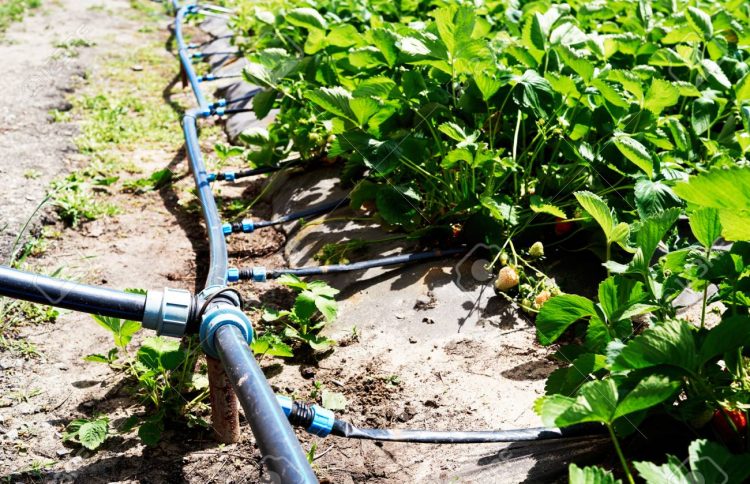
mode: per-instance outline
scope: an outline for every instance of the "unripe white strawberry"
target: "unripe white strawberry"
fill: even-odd
[[[509,266],[505,266],[499,271],[498,276],[495,282],[495,288],[502,292],[508,291],[519,284],[519,278],[517,272],[513,268]]]

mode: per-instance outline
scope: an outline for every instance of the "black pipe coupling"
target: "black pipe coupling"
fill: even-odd
[[[162,291],[151,290],[147,292],[143,318],[143,327],[154,330],[160,335],[178,338],[182,337],[186,332],[195,310],[194,298],[190,291],[166,288]]]

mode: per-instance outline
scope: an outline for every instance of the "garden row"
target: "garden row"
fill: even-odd
[[[570,466],[573,482],[614,482],[617,474],[633,483],[635,474],[649,482],[689,482],[698,472],[705,480],[739,482],[749,477],[747,412],[750,407],[750,327],[747,267],[750,249],[750,170],[747,166],[750,135],[750,7],[746,2],[619,1],[506,3],[322,1],[312,8],[304,1],[232,2],[238,11],[232,21],[237,44],[248,60],[243,77],[263,89],[251,101],[258,119],[277,111],[270,127],[247,130],[239,137],[249,166],[275,166],[296,155],[310,164],[338,162],[354,209],[372,211],[384,225],[428,241],[450,240],[453,245],[485,244],[498,247],[491,268],[499,272],[497,288],[535,314],[540,343],[560,344],[557,356],[565,366],[551,374],[536,409],[547,426],[599,421],[608,429],[622,467],[613,474],[600,468]],[[566,251],[589,249],[602,259],[607,272],[595,300],[562,292],[541,270],[546,246]],[[619,441],[648,430],[648,421],[666,418],[689,435],[679,456],[655,455],[652,462],[630,462]],[[702,295],[697,322],[679,316],[673,302],[687,287]],[[721,238],[734,244],[715,246]]]

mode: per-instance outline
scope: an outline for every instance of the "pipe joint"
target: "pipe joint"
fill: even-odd
[[[244,340],[249,344],[252,343],[254,336],[252,325],[250,321],[247,317],[238,307],[227,303],[214,305],[204,312],[199,332],[201,345],[205,353],[210,356],[216,358],[220,358],[216,347],[215,340],[216,333],[222,326],[229,325],[237,327],[241,332]]]
[[[143,320],[143,327],[154,330],[160,335],[179,338],[185,334],[190,320],[194,305],[194,299],[191,293],[185,290],[166,288],[162,291],[148,291],[146,298]]]
[[[242,232],[247,233],[252,233],[255,229],[255,225],[253,221],[248,219],[242,219],[241,224]]]
[[[236,282],[242,280],[251,280],[255,282],[267,282],[267,271],[265,267],[259,266],[246,269],[241,269],[230,267],[227,271],[227,282]]]
[[[330,434],[334,426],[335,418],[333,412],[318,405],[310,405],[295,401],[288,397],[281,396],[277,396],[277,400],[292,426],[305,428],[307,432],[320,437],[325,437]]]

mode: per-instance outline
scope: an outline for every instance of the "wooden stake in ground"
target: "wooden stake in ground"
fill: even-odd
[[[217,440],[223,443],[237,443],[240,439],[239,412],[239,404],[230,381],[225,372],[221,362],[217,359],[207,356],[207,363],[212,415],[212,425],[217,435]]]

